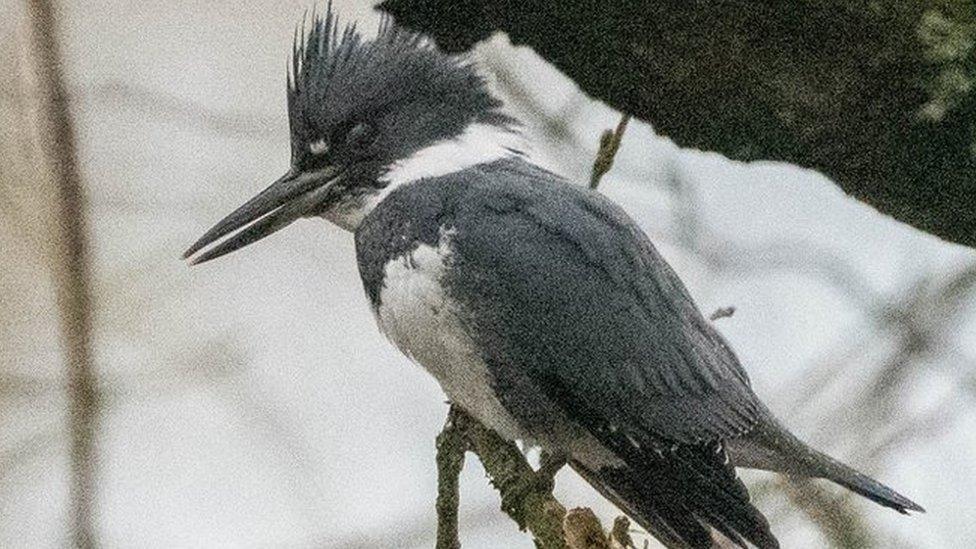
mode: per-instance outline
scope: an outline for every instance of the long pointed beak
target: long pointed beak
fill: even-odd
[[[190,260],[192,266],[227,254],[270,235],[286,226],[324,203],[340,178],[340,168],[331,166],[315,172],[299,173],[292,170],[216,224],[183,253],[183,257]],[[239,232],[191,259],[198,252],[234,231]]]

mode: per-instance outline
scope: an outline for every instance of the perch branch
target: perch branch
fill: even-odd
[[[451,411],[453,427],[457,434],[467,441],[468,448],[479,457],[492,483],[498,491],[502,500],[502,510],[512,518],[521,529],[529,531],[535,539],[537,546],[544,549],[567,549],[563,536],[562,525],[566,512],[564,506],[557,501],[552,494],[552,484],[543,480],[528,464],[523,454],[515,444],[503,439],[456,407]]]
[[[539,549],[595,549],[629,547],[630,540],[626,532],[630,521],[622,517],[615,522],[614,534],[608,538],[594,513],[588,509],[575,509],[567,513],[563,505],[552,495],[555,464],[561,462],[558,458],[550,460],[550,467],[534,471],[516,445],[503,439],[458,408],[452,405],[444,428],[437,440],[438,487],[437,510],[438,520],[436,549],[456,549],[460,547],[458,535],[458,477],[462,468],[465,451],[471,451],[479,457],[491,481],[501,496],[502,510],[512,518],[521,529],[530,531]]]
[[[436,508],[438,520],[437,526],[436,549],[460,549],[458,529],[459,487],[459,476],[463,468],[467,442],[457,427],[455,422],[458,412],[457,408],[451,407],[443,429],[436,441],[437,454],[436,458],[438,471],[438,496],[436,502]]]

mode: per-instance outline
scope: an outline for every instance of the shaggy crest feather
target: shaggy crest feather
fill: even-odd
[[[441,101],[440,109],[428,109],[434,114],[446,106],[457,113],[488,113],[500,109],[501,103],[489,94],[484,80],[465,56],[450,56],[441,52],[423,36],[395,25],[390,17],[382,16],[375,39],[365,40],[353,23],[341,28],[330,1],[323,16],[311,13],[311,23],[306,31],[306,19],[296,28],[287,78],[287,97],[293,156],[303,154],[304,147],[325,130],[340,127],[348,121],[360,118],[373,118],[387,110],[402,109],[413,103]],[[489,121],[509,122],[495,112]]]

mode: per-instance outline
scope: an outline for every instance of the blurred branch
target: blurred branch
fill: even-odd
[[[87,251],[86,204],[77,158],[76,143],[70,115],[70,107],[61,72],[62,58],[59,50],[55,9],[50,0],[28,0],[29,52],[35,81],[37,148],[40,162],[57,189],[57,227],[58,253],[53,266],[67,369],[69,405],[71,532],[73,546],[83,548],[96,546],[96,539],[93,515],[93,502],[95,495],[95,437],[98,415],[95,367],[92,352],[90,276]]]
[[[771,270],[786,270],[814,276],[839,290],[852,302],[863,307],[884,302],[884,297],[872,288],[854,267],[828,250],[801,241],[781,240],[759,245],[744,245],[707,233],[703,236],[699,251],[702,258],[712,269],[730,274],[764,274]]]
[[[61,382],[57,380],[53,380],[13,373],[0,373],[0,398],[9,397],[20,397],[35,398],[52,395],[60,391],[64,388]]]
[[[676,158],[671,164],[666,186],[674,199],[675,218],[673,231],[680,246],[697,255],[709,269],[727,274],[740,275],[764,274],[771,270],[785,270],[810,275],[831,285],[853,302],[862,308],[879,307],[886,302],[884,296],[875,290],[850,262],[846,261],[828,249],[821,246],[795,239],[782,239],[760,244],[741,244],[715,232],[705,222],[701,204],[694,185],[682,171],[680,163]]]
[[[505,53],[497,48],[482,50],[482,66],[493,76],[492,80],[505,98],[505,103],[526,114],[524,120],[533,120],[538,128],[549,144],[573,153],[563,155],[564,168],[565,172],[579,173],[586,167],[577,153],[587,147],[573,129],[572,122],[578,118],[582,110],[590,101],[581,94],[576,94],[554,112],[549,112],[540,95],[532,92],[522,80]]]
[[[947,419],[951,417],[954,407],[959,401],[950,400],[939,404],[934,409],[914,418],[910,418],[901,425],[897,426],[884,436],[866,447],[864,452],[869,460],[877,456],[884,456],[889,455],[900,446],[909,442],[933,437],[942,433],[946,427]]]
[[[531,113],[548,136],[568,148],[580,149],[585,147],[573,130],[571,124],[587,101],[583,96],[578,94],[554,114],[549,114],[538,95],[530,92],[522,81],[507,58],[505,53],[496,50],[487,52],[484,56],[484,67],[494,76],[493,80],[507,99],[506,103],[515,104],[519,109]]]
[[[865,522],[849,494],[839,495],[832,494],[823,487],[808,479],[779,477],[778,487],[809,519],[813,521],[830,542],[831,547],[842,549],[860,549],[877,546],[877,542],[871,534],[872,529]]]
[[[860,351],[849,350],[834,360],[822,363],[803,383],[804,389],[792,398],[794,410],[808,406],[811,420],[817,423],[825,441],[837,448],[839,441],[862,433],[852,445],[863,467],[903,444],[942,432],[956,407],[942,404],[927,412],[910,415],[905,404],[908,388],[936,353],[941,357],[952,351],[952,340],[963,320],[960,316],[972,309],[965,306],[976,286],[976,264],[968,265],[949,277],[931,272],[901,292],[877,292],[855,266],[827,248],[786,239],[758,245],[737,243],[713,232],[705,225],[697,196],[687,178],[679,177],[676,164],[668,183],[675,200],[677,243],[700,257],[708,268],[723,274],[764,274],[777,269],[807,274],[835,288],[867,317],[874,337],[859,336],[854,343]],[[835,547],[874,547],[891,542],[891,535],[883,535],[865,521],[859,502],[850,497],[834,495],[822,486],[806,481],[797,484],[779,479],[770,486],[791,501],[790,511],[800,510]],[[851,363],[860,363],[874,373],[863,382],[849,383]],[[873,365],[863,363],[879,346],[879,340],[891,342],[893,349]],[[837,424],[858,425],[858,429],[837,433]],[[844,395],[834,399],[828,391],[839,386]],[[863,434],[872,433],[871,440],[864,440]],[[892,425],[893,418],[899,418],[899,425]],[[856,398],[857,406],[849,405]]]
[[[322,492],[322,487],[316,483],[317,471],[313,466],[314,454],[306,439],[298,435],[290,422],[285,421],[282,413],[265,397],[256,391],[261,385],[251,382],[246,382],[238,376],[229,375],[221,377],[219,374],[210,378],[211,383],[210,388],[223,398],[225,402],[233,408],[242,422],[242,429],[247,433],[260,435],[271,457],[284,462],[282,469],[292,472],[284,478],[290,486],[287,491],[295,500],[300,500],[295,507],[297,512],[304,514],[309,524],[318,524],[319,518],[311,511]]]
[[[23,215],[22,209],[16,206],[16,201],[8,195],[9,189],[5,186],[0,186],[0,221],[1,225],[18,239],[27,243],[26,249],[33,253],[18,254],[18,261],[28,261],[38,266],[42,266],[44,262],[41,256],[47,250],[44,244],[43,236],[37,232],[30,230],[31,226],[27,216]]]

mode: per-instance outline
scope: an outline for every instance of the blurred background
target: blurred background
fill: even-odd
[[[202,231],[284,171],[290,156],[285,104],[285,67],[295,25],[310,2],[259,0],[137,3],[114,0],[57,2],[55,36],[75,133],[73,143],[52,140],[43,120],[47,84],[40,69],[47,54],[30,30],[35,2],[0,0],[0,422],[0,547],[60,547],[86,541],[108,547],[432,547],[436,482],[433,443],[448,410],[437,384],[387,343],[375,328],[356,272],[352,237],[320,220],[307,220],[225,260],[190,269],[178,257]],[[636,218],[689,286],[704,312],[734,306],[736,314],[715,321],[737,351],[764,400],[797,434],[909,495],[929,510],[909,519],[820,483],[792,489],[764,472],[744,474],[785,547],[975,547],[976,517],[976,254],[897,223],[844,196],[818,174],[786,165],[734,163],[718,155],[680,149],[645,125],[632,120],[616,163],[600,188]],[[537,161],[579,182],[587,181],[601,131],[616,125],[618,114],[589,99],[532,53],[496,37],[474,55],[500,94],[526,124]],[[476,459],[469,457],[462,479],[461,539],[468,548],[533,547],[504,514]],[[608,525],[617,512],[568,470],[557,479],[557,495],[566,506],[591,506]],[[59,157],[75,154],[84,202],[74,201],[57,184]],[[366,0],[334,2],[342,17],[372,34],[378,20]],[[65,235],[80,224],[88,243],[84,253],[71,255]]]

